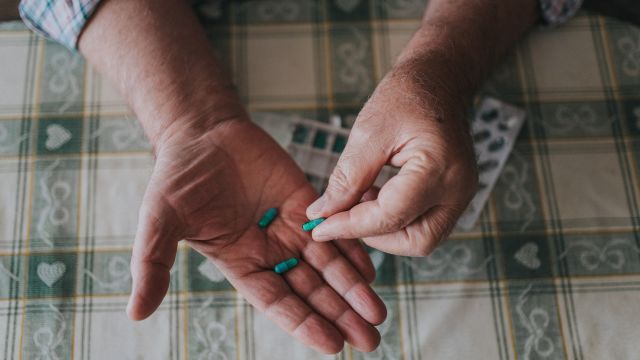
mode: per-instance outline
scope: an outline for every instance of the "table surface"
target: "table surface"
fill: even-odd
[[[364,354],[345,348],[339,359],[637,359],[640,348],[640,194],[639,179],[640,123],[640,29],[611,19],[583,14],[559,29],[538,29],[521,42],[484,86],[482,93],[519,105],[528,112],[525,127],[476,229],[455,234],[428,258],[405,258],[370,252],[379,273],[374,285],[388,305],[389,318],[380,328],[384,338],[377,352]],[[324,358],[290,339],[240,298],[215,268],[188,247],[180,247],[168,295],[156,314],[142,323],[129,322],[124,314],[130,283],[128,264],[139,203],[153,164],[148,145],[136,120],[116,92],[75,54],[34,35],[19,23],[0,24],[0,325],[0,358],[57,359],[307,359]],[[248,1],[220,6],[210,2],[197,7],[210,37],[232,72],[249,110],[301,116],[326,121],[332,113],[351,120],[419,23],[420,1]]]

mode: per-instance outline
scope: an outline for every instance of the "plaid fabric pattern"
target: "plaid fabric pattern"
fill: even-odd
[[[27,25],[34,31],[57,41],[70,49],[75,49],[79,35],[86,22],[101,0],[22,0],[19,6],[19,10],[22,18]]]
[[[76,49],[78,38],[83,27],[101,0],[21,0],[20,7],[20,14],[24,21],[31,29],[44,36],[54,39],[70,49]],[[541,15],[546,24],[557,25],[566,22],[580,7],[583,0],[540,0]],[[211,0],[212,6],[218,6],[222,0]]]
[[[640,29],[627,24],[582,13],[555,31],[537,29],[519,44],[487,82],[481,92],[525,108],[529,117],[476,229],[456,233],[428,258],[403,258],[370,251],[378,272],[374,286],[388,304],[389,318],[380,328],[383,335],[379,350],[367,355],[347,348],[335,359],[635,359],[640,349],[640,192]],[[325,359],[296,343],[239,298],[217,270],[196,253],[181,245],[172,273],[169,294],[155,315],[140,324],[128,321],[124,313],[130,287],[128,264],[139,202],[152,168],[150,149],[133,115],[115,91],[75,54],[56,43],[40,38],[18,23],[0,25],[0,257],[0,358],[121,359]],[[290,1],[204,2],[196,7],[210,39],[225,60],[250,111],[294,115],[323,121],[339,113],[347,126],[419,24],[423,0]]]
[[[583,0],[539,0],[541,12],[541,16],[544,22],[550,25],[557,25],[565,22],[574,15],[578,11],[582,4]]]

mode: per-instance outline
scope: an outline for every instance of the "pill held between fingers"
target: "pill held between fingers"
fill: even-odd
[[[307,232],[312,230],[321,223],[327,219],[325,218],[316,218],[318,219],[314,219],[307,222],[302,225],[302,229]]]
[[[259,228],[266,228],[275,218],[278,214],[278,212],[277,208],[269,208],[265,213],[258,223]]]
[[[275,265],[274,270],[277,274],[281,274],[286,272],[297,266],[298,262],[298,258],[291,258],[286,260]]]

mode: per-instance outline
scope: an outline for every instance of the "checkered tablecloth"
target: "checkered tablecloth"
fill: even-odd
[[[371,252],[379,274],[374,286],[388,304],[389,317],[381,327],[382,342],[376,353],[362,354],[345,347],[339,359],[640,359],[640,333],[640,29],[613,20],[583,14],[559,29],[536,30],[520,43],[481,91],[524,108],[529,118],[477,228],[469,232],[458,232],[428,258],[403,258]],[[130,285],[129,261],[138,208],[153,162],[142,131],[122,99],[79,56],[31,34],[19,23],[0,24],[0,359],[314,359],[323,357],[296,343],[240,299],[216,269],[195,252],[181,246],[173,271],[170,292],[157,313],[143,323],[130,322],[124,312]],[[210,38],[225,59],[250,110],[295,115],[326,121],[332,113],[351,120],[418,25],[422,0],[277,1],[207,2],[197,6]]]

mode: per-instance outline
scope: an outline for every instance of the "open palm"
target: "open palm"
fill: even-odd
[[[364,352],[374,350],[379,341],[379,334],[372,324],[380,324],[387,314],[384,305],[368,284],[376,274],[366,253],[357,242],[316,243],[299,227],[306,219],[304,210],[317,196],[299,169],[286,153],[263,131],[248,121],[240,119],[222,122],[211,129],[168,129],[157,151],[157,161],[140,210],[139,224],[132,259],[133,290],[127,313],[134,319],[144,319],[155,310],[165,296],[169,282],[169,271],[175,259],[178,241],[184,239],[196,250],[210,259],[245,298],[279,326],[304,343],[322,352],[335,353],[343,347],[345,340]],[[300,258],[300,265],[280,276],[273,271],[274,265],[291,257]],[[260,229],[256,224],[269,207],[277,207],[280,214],[268,228]]]

